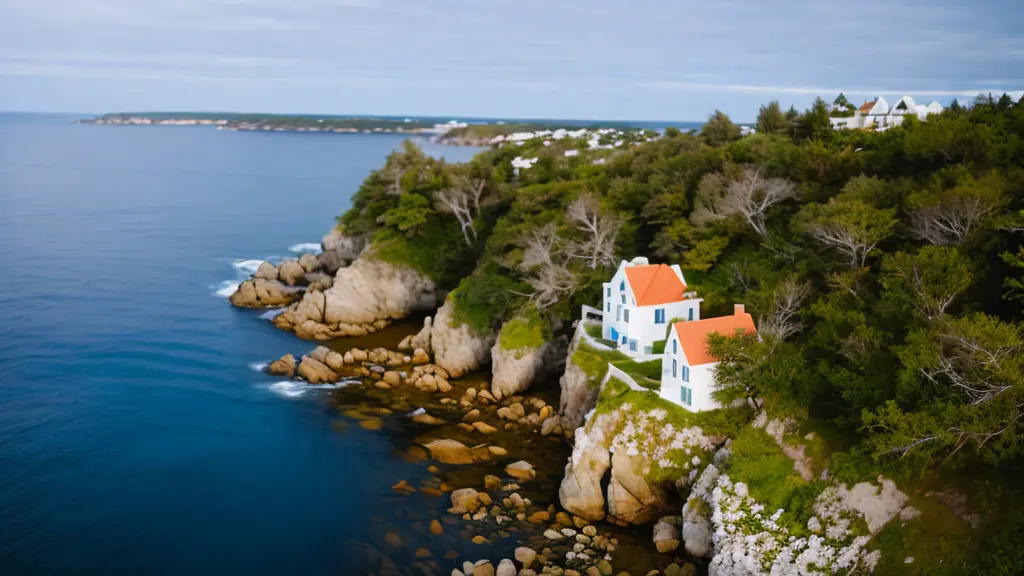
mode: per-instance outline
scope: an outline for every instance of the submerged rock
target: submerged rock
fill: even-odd
[[[425,445],[432,458],[440,462],[450,464],[472,464],[474,460],[472,450],[461,442],[450,439],[438,439],[430,442]]]

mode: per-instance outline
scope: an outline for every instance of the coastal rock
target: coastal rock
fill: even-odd
[[[295,358],[292,354],[288,354],[273,362],[268,367],[266,372],[270,374],[291,377],[294,375],[297,363]]]
[[[320,263],[315,255],[310,253],[305,253],[300,256],[298,263],[306,273],[311,273],[319,270],[321,266]]]
[[[458,377],[482,367],[490,362],[490,350],[495,338],[492,333],[481,335],[465,324],[454,325],[454,302],[448,298],[435,315],[430,333],[430,342],[434,355],[434,362],[443,368],[453,377]]]
[[[242,282],[236,292],[229,297],[231,304],[238,307],[254,308],[277,307],[288,305],[295,301],[299,294],[296,289],[288,287],[275,280],[269,280],[262,278],[254,278]]]
[[[536,476],[536,472],[532,464],[522,460],[507,465],[505,469],[506,474],[521,481],[531,480]],[[474,426],[480,424],[478,421]]]
[[[514,564],[511,560],[506,558],[501,560],[497,568],[496,572],[496,576],[517,576],[517,571]]]
[[[333,284],[333,277],[321,272],[305,273],[304,279],[308,286],[307,287],[308,290],[321,291],[328,290]]]
[[[306,272],[296,259],[284,259],[278,267],[278,275],[280,280],[290,286],[294,286],[298,280],[303,279]]]
[[[514,552],[515,559],[521,563],[524,568],[529,568],[537,558],[537,552],[531,548],[527,547],[517,547]]]
[[[325,364],[307,355],[303,356],[297,370],[299,376],[311,383],[331,383],[339,381],[340,377]]]
[[[607,492],[607,507],[608,515],[622,521],[632,524],[643,524],[652,520],[655,515],[663,510],[667,503],[667,494],[661,486],[649,483],[646,479],[643,471],[651,466],[649,461],[641,454],[631,456],[625,450],[616,450],[612,453],[611,462],[612,473]]]
[[[474,513],[481,505],[479,493],[474,488],[463,488],[452,492],[451,497],[452,506],[448,511],[454,514]]]
[[[547,343],[535,348],[524,347],[508,351],[502,347],[501,338],[497,339],[491,349],[492,371],[491,393],[498,398],[513,396],[526,390],[533,383],[551,374],[559,372],[564,368],[566,341],[564,337]]]
[[[713,542],[712,535],[714,531],[711,520],[711,510],[707,500],[715,486],[719,476],[719,471],[715,465],[708,465],[700,474],[691,491],[691,495],[684,506],[682,512],[682,536],[685,549],[689,554],[699,558],[710,558],[713,550]]]
[[[561,391],[559,412],[561,416],[563,427],[567,429],[575,429],[583,423],[584,417],[596,404],[599,390],[598,382],[590,382],[585,372],[572,361],[572,357],[578,347],[583,336],[584,324],[579,322],[567,353],[565,364],[565,371],[560,380]]]
[[[350,267],[338,269],[332,288],[322,292],[309,290],[303,299],[275,318],[273,323],[280,328],[293,331],[300,337],[310,339],[326,339],[343,336],[359,336],[382,329],[395,319],[403,318],[413,311],[433,307],[436,302],[436,287],[432,280],[409,267],[399,266],[364,256],[355,261]]]
[[[258,268],[254,276],[256,278],[261,278],[267,280],[278,280],[278,272],[276,267],[269,262],[262,262]]]
[[[594,418],[587,428],[579,428],[575,435],[575,444],[559,489],[559,500],[566,510],[589,521],[597,521],[605,518],[605,502],[602,487],[602,481],[610,466],[611,459],[608,448],[610,439],[605,436],[615,427],[614,414],[601,414]]]
[[[655,525],[653,531],[653,541],[659,553],[667,553],[676,550],[680,544],[680,529],[679,531],[680,518],[677,516],[673,517],[662,517]]]
[[[323,250],[322,254],[333,253],[345,260],[352,261],[358,258],[365,248],[367,244],[364,238],[358,237],[346,236],[339,228],[334,228],[322,238],[321,245]]]

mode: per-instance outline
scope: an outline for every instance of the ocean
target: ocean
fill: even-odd
[[[361,538],[373,516],[388,508],[394,482],[420,474],[422,468],[399,458],[387,436],[355,426],[338,433],[341,416],[318,400],[326,391],[284,384],[256,369],[287,352],[301,354],[314,346],[274,328],[258,311],[232,309],[225,298],[258,260],[291,256],[316,247],[368,173],[404,140],[400,135],[231,132],[202,127],[80,126],[70,116],[0,115],[0,308],[5,316],[0,323],[0,574],[345,574],[351,560],[345,541]],[[426,151],[454,162],[469,159],[476,150],[425,145]]]

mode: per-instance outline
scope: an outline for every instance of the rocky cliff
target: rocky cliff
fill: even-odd
[[[524,391],[533,383],[563,370],[566,358],[567,339],[563,336],[543,343],[538,346],[528,345],[517,347],[513,349],[506,349],[504,339],[499,335],[490,352],[492,363],[492,375],[491,392],[495,397],[500,398],[514,395]]]
[[[495,340],[494,333],[480,334],[466,324],[454,322],[454,302],[449,298],[438,310],[433,319],[429,335],[430,348],[434,356],[434,363],[442,367],[453,377],[458,377],[483,367],[491,362],[491,348]]]
[[[300,337],[310,339],[326,339],[343,336],[360,336],[383,328],[394,320],[406,317],[413,311],[429,309],[436,305],[436,285],[431,279],[410,268],[396,265],[373,258],[372,254],[363,254],[350,266],[338,269],[331,287],[325,291],[309,290],[301,301],[293,305],[274,319],[275,326],[293,331]]]
[[[577,326],[565,359],[565,370],[560,380],[561,393],[559,410],[563,425],[568,429],[572,430],[582,425],[585,415],[596,405],[600,383],[588,378],[587,374],[571,360],[584,336],[584,325],[581,320]]]

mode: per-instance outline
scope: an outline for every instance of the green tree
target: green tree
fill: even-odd
[[[400,195],[397,205],[380,216],[377,221],[384,226],[398,231],[408,236],[414,236],[435,214],[428,199],[419,194],[411,193],[405,193]]]
[[[972,233],[981,228],[1006,204],[1006,180],[997,172],[990,172],[980,177],[975,177],[969,174],[958,179],[958,184],[951,188],[931,188],[910,194],[907,199],[911,222],[912,232],[919,238],[936,245],[958,245],[964,242]]]
[[[819,97],[815,99],[810,110],[806,111],[798,120],[798,135],[800,139],[824,139],[828,137],[832,131],[830,116],[827,104]]]
[[[671,262],[680,262],[684,268],[690,270],[705,271],[713,266],[729,243],[731,237],[728,233],[712,228],[699,228],[694,226],[685,218],[679,218],[659,229],[652,244],[656,255]]]
[[[939,246],[926,246],[914,254],[899,252],[885,257],[882,268],[884,275],[881,280],[888,297],[898,304],[912,309],[930,322],[942,318],[953,303],[971,284],[972,278],[967,260],[954,248]]]
[[[758,133],[767,134],[786,134],[789,129],[789,124],[784,114],[781,109],[778,101],[773,100],[766,106],[761,107],[757,118],[756,127]]]
[[[1024,276],[1016,278],[1008,277],[1004,279],[1003,285],[1007,290],[1004,297],[1009,300],[1024,301]],[[1000,255],[1004,262],[1010,266],[1024,273],[1024,247],[1021,247],[1016,254],[1005,252]]]
[[[722,146],[732,141],[740,139],[741,134],[741,130],[739,126],[733,123],[727,115],[717,109],[704,125],[701,130],[701,135],[708,144],[712,146]]]
[[[994,462],[1015,458],[1020,452],[1019,438],[1024,407],[1024,341],[1020,327],[982,314],[977,314],[942,322],[912,334],[899,354],[903,367],[901,377],[909,385],[920,389],[918,405],[906,407],[891,401],[877,411],[866,411],[863,416],[865,427],[870,432],[869,443],[876,455],[912,456],[927,461],[946,460],[966,449]]]
[[[996,105],[997,109],[1004,111],[1009,109],[1014,106],[1014,102],[1011,96],[1007,93],[1003,93]]]
[[[798,214],[795,221],[796,229],[807,234],[815,240],[838,251],[849,259],[850,268],[863,268],[867,258],[875,249],[877,245],[891,235],[896,224],[895,209],[882,209],[876,208],[860,200],[845,200],[833,197],[827,204],[807,204]]]
[[[963,107],[955,97],[948,108],[948,109],[952,114],[957,115],[963,112]]]
[[[734,334],[726,335],[711,333],[708,337],[709,352],[719,360],[715,370],[715,383],[712,397],[724,406],[739,400],[747,400],[759,408],[766,408],[774,414],[805,416],[808,397],[806,393],[806,367],[797,346],[781,341],[770,335],[760,338],[755,334]]]

